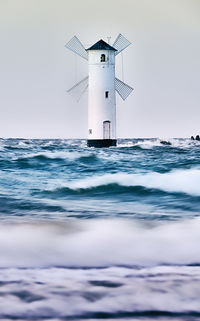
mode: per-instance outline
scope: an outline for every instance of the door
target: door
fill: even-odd
[[[103,139],[110,139],[111,135],[110,134],[111,126],[111,122],[109,121],[104,121],[103,124]]]

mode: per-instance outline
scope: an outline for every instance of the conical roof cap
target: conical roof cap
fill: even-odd
[[[101,39],[102,40],[100,40],[93,45],[87,49],[86,48],[87,52],[89,50],[108,50],[117,51],[117,49],[115,49],[115,48],[111,46],[107,43]]]

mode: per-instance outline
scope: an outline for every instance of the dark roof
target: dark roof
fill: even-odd
[[[118,51],[113,47],[111,46],[107,43],[101,39],[89,48],[85,50],[109,50]]]

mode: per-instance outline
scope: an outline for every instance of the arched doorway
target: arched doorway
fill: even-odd
[[[111,122],[109,121],[104,121],[103,124],[103,139],[110,139],[111,137],[111,132],[110,134],[111,130]]]

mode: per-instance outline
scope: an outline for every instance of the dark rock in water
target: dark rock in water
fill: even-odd
[[[200,135],[196,135],[195,139],[194,136],[191,136],[191,140],[195,140],[200,141]]]
[[[163,141],[160,141],[161,144],[166,145],[172,145],[171,142],[162,140]]]

